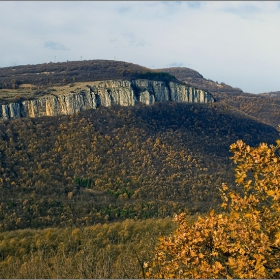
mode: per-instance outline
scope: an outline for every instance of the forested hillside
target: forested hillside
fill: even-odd
[[[182,104],[173,103],[150,106],[100,108],[96,110],[89,110],[74,116],[48,117],[33,119],[18,119],[0,124],[0,146],[1,164],[0,169],[1,231],[28,228],[40,228],[54,226],[82,226],[128,218],[141,219],[152,217],[166,217],[182,211],[187,211],[191,213],[204,212],[216,206],[219,199],[217,188],[224,182],[234,184],[232,165],[229,159],[229,145],[238,139],[242,139],[248,143],[254,145],[264,141],[271,143],[277,138],[278,132],[273,128],[241,115],[220,105]]]
[[[239,139],[254,147],[263,141],[271,145],[280,136],[277,127],[280,122],[280,100],[277,94],[250,94],[224,84],[205,79],[196,71],[186,68],[172,68],[153,70],[126,62],[94,60],[79,62],[51,63],[0,68],[0,100],[1,104],[52,94],[54,86],[71,89],[75,83],[111,79],[126,79],[141,78],[184,82],[195,87],[212,93],[216,102],[205,104],[167,102],[149,106],[138,104],[132,107],[100,107],[69,116],[30,118],[21,118],[0,122],[0,278],[144,278],[145,261],[151,260],[154,246],[159,236],[170,234],[176,226],[172,220],[175,213],[187,213],[187,220],[196,220],[198,216],[205,216],[211,208],[221,214],[219,190],[224,182],[238,194],[240,186],[236,185],[234,174],[234,165],[231,160],[230,145]]]

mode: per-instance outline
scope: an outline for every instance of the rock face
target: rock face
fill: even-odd
[[[122,80],[116,80],[93,82],[85,87],[78,90],[72,91],[66,94],[50,94],[40,98],[14,103],[5,104],[0,106],[0,120],[7,120],[22,117],[30,117],[32,118],[45,116],[71,115],[81,111],[91,109],[95,109],[100,106],[110,107],[115,105],[126,106],[134,106],[138,103],[142,103],[148,105],[152,105],[156,102],[167,102],[169,101],[191,103],[205,103],[214,102],[214,98],[210,93],[182,84],[171,82],[144,80],[139,79],[130,81]]]

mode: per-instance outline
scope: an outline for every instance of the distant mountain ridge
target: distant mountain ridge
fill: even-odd
[[[175,76],[178,79],[187,83],[192,86],[197,87],[201,89],[211,93],[217,102],[220,102],[227,106],[233,107],[238,110],[265,123],[277,128],[280,123],[280,92],[275,92],[256,94],[248,93],[244,92],[239,88],[235,88],[228,85],[222,82],[218,83],[211,80],[205,78],[197,72],[191,69],[182,67],[174,67],[172,68],[167,68],[157,69],[157,71],[163,71]]]
[[[155,69],[158,71],[162,72],[166,72],[174,76],[178,79],[187,83],[189,83],[193,86],[196,86],[204,90],[206,90],[212,93],[217,94],[222,94],[226,92],[229,94],[239,95],[240,94],[245,94],[242,90],[238,88],[234,88],[224,83],[218,84],[220,83],[215,82],[212,80],[204,78],[200,73],[196,71],[189,68],[183,67],[172,67],[170,68],[165,68]],[[219,95],[215,96],[220,100]]]

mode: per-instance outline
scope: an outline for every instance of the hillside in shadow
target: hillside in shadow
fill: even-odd
[[[171,103],[148,106],[100,108],[96,110],[89,110],[73,116],[47,117],[32,119],[17,119],[0,124],[0,202],[0,218],[2,231],[24,228],[83,226],[122,220],[127,218],[140,219],[171,216],[175,213],[186,211],[192,214],[198,212],[202,213],[219,205],[219,188],[224,181],[235,187],[233,164],[230,160],[229,145],[240,139],[253,146],[261,142],[273,143],[278,137],[278,130],[220,104],[185,104]]]

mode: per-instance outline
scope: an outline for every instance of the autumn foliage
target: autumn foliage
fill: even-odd
[[[236,181],[239,191],[233,191],[224,183],[221,188],[222,206],[223,211],[218,212],[213,211],[192,223],[188,221],[186,214],[181,214],[174,217],[179,226],[171,236],[160,238],[153,261],[146,263],[146,278],[280,278],[280,208],[279,204],[280,194],[280,159],[279,154],[280,140],[276,141],[277,145],[269,145],[262,143],[254,149],[240,140],[230,146],[233,155],[232,159],[236,165]]]

